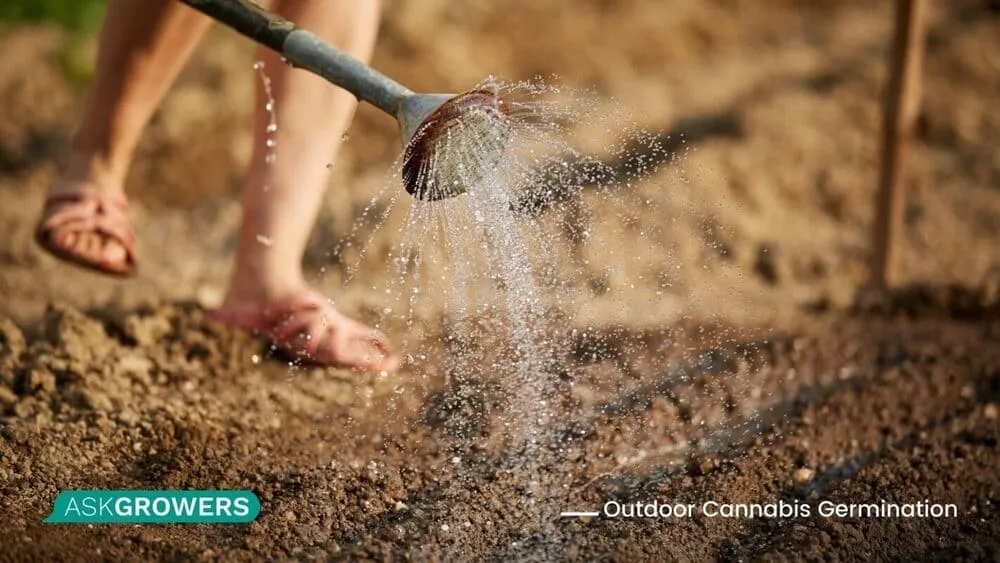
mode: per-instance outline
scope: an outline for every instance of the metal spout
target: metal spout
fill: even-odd
[[[509,112],[508,104],[493,92],[486,90],[474,90],[457,96],[429,95],[414,95],[405,100],[403,106],[411,110],[402,109],[399,118],[401,134],[405,146],[402,171],[404,189],[419,200],[436,201],[457,196],[466,192],[471,184],[481,181],[496,167],[505,151],[509,132],[504,118]]]

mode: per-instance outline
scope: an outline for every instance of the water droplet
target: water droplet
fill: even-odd
[[[269,247],[274,243],[273,239],[261,234],[256,235],[256,240],[263,245]]]

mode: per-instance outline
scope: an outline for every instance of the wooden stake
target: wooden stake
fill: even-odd
[[[880,161],[880,171],[873,234],[873,250],[871,266],[872,283],[876,286],[884,289],[895,282],[895,264],[905,205],[905,167],[908,144],[920,109],[922,76],[928,0],[897,0],[895,35],[889,69],[889,81],[885,102]]]

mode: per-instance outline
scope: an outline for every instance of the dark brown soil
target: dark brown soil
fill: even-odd
[[[251,54],[244,42],[222,31],[212,35],[149,129],[130,183],[143,260],[138,281],[113,282],[60,265],[34,248],[30,236],[44,189],[52,180],[82,97],[58,69],[67,40],[58,30],[8,26],[0,36],[0,319],[0,561],[45,560],[782,560],[997,560],[1000,556],[1000,313],[1000,105],[992,102],[1000,90],[1000,21],[984,2],[935,3],[926,98],[916,155],[901,269],[907,285],[889,295],[862,291],[885,49],[891,23],[889,2],[678,2],[670,11],[650,1],[583,2],[572,12],[555,0],[494,7],[431,0],[389,3],[376,65],[419,90],[461,90],[490,72],[512,80],[550,72],[639,110],[644,128],[686,135],[688,183],[679,188],[677,167],[664,167],[634,188],[658,202],[657,210],[596,205],[588,226],[603,243],[580,253],[625,249],[634,262],[591,253],[593,272],[572,268],[594,292],[577,310],[559,311],[576,331],[543,375],[552,382],[555,419],[532,449],[502,440],[498,427],[531,407],[501,369],[483,359],[457,377],[449,368],[450,323],[432,293],[415,313],[427,359],[392,377],[288,366],[251,337],[207,321],[201,307],[220,298],[239,214],[236,192],[247,154]],[[380,189],[397,150],[390,121],[363,107],[335,170],[332,190],[306,261],[310,277],[351,314],[369,318],[383,307],[378,286],[399,230],[350,221]],[[247,488],[259,495],[263,510],[255,523],[235,526],[55,526],[42,524],[58,491],[73,488]],[[810,504],[812,515],[800,518],[563,519],[562,510],[595,510],[609,502]],[[957,518],[835,518],[816,515],[819,502],[876,503],[955,503]],[[653,247],[618,221],[626,211],[634,222],[664,224]],[[368,257],[329,252],[345,236],[373,241]],[[342,289],[343,267],[358,262],[358,281]],[[475,344],[487,357],[503,344],[486,339]]]
[[[50,307],[43,322],[44,333],[28,344],[16,326],[4,325],[5,420],[2,437],[4,526],[0,534],[7,556],[64,557],[253,559],[298,556],[543,559],[768,558],[781,554],[793,558],[996,557],[1000,532],[1000,441],[1000,302],[973,311],[931,298],[920,315],[859,313],[810,323],[800,330],[705,348],[677,337],[696,328],[636,333],[617,327],[578,342],[558,391],[566,397],[556,452],[534,460],[477,443],[475,424],[476,401],[504,404],[485,384],[472,399],[438,381],[426,401],[392,392],[407,376],[352,379],[318,371],[293,373],[276,362],[252,363],[260,345],[205,321],[197,306],[163,306],[102,321],[65,306]],[[47,526],[40,523],[56,492],[68,488],[250,488],[260,496],[264,511],[249,526]],[[781,518],[748,520],[696,517],[690,519],[559,521],[559,511],[599,507],[609,499],[692,503],[861,502],[929,500],[961,507],[956,519]],[[530,494],[530,481],[542,483],[542,493]]]

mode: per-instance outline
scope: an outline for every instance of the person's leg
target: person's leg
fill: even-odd
[[[123,211],[123,188],[134,150],[145,126],[212,21],[208,18],[174,0],[110,0],[101,32],[95,78],[91,85],[81,125],[71,140],[67,161],[61,178],[50,190],[50,201],[61,205],[47,209],[42,225],[41,242],[62,257],[86,265],[121,264],[129,250],[117,234],[132,235]],[[94,220],[94,216],[105,212],[92,206],[82,207],[71,195],[82,190],[115,208],[108,210],[116,224],[107,227],[104,220]]]
[[[320,303],[304,282],[300,263],[320,208],[329,175],[327,164],[333,160],[358,103],[355,96],[306,71],[290,68],[277,54],[262,48],[259,53],[275,99],[277,132],[267,133],[270,118],[262,85],[258,81],[254,131],[254,153],[243,191],[243,221],[228,292],[216,316],[233,324],[259,324],[271,314],[286,315],[286,321],[299,330],[287,330],[274,344],[295,355],[306,357],[319,363],[371,370],[394,370],[399,363],[382,335],[340,314],[327,302]],[[278,0],[273,7],[275,12],[309,30],[358,59],[368,61],[374,48],[379,21],[379,3],[371,0],[324,0],[320,1]],[[267,138],[275,141],[276,159],[268,163]]]

